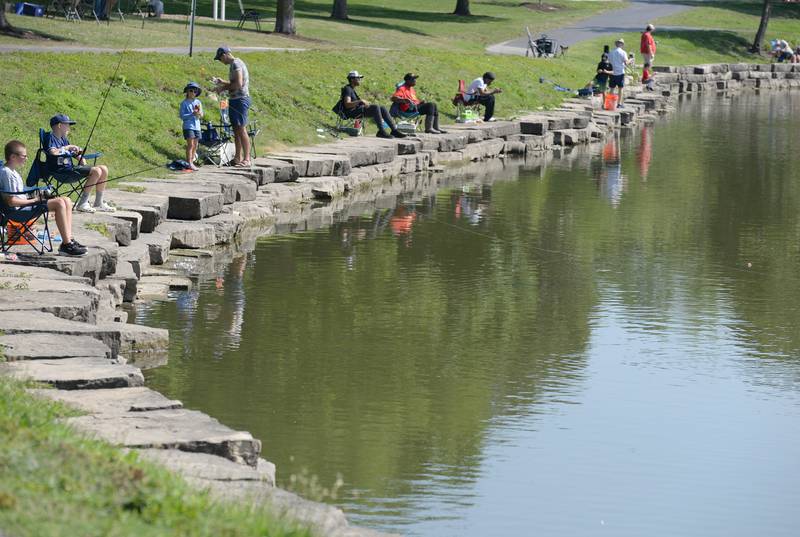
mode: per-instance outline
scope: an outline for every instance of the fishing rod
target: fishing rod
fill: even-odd
[[[124,47],[120,53],[120,58],[115,68],[101,104],[101,106],[96,116],[90,132],[81,152],[81,156],[87,154],[87,150],[99,119],[101,115],[110,92],[116,79],[120,67],[123,60],[132,36],[132,33],[128,38]]]

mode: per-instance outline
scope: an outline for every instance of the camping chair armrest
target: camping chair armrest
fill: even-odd
[[[37,191],[47,190],[51,190],[51,187],[47,185],[44,186],[26,187],[21,191],[10,191],[0,190],[0,194],[5,195],[25,195],[30,194]]]
[[[82,154],[80,158],[87,159],[91,159],[95,160],[100,157],[103,156],[103,152],[95,152],[97,153],[92,153],[83,155]]]

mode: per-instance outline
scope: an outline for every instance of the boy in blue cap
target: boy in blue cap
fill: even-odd
[[[93,213],[97,211],[106,212],[113,212],[117,209],[103,201],[104,192],[108,178],[108,169],[105,165],[93,166],[88,166],[82,156],[83,151],[78,146],[70,144],[67,136],[70,131],[70,126],[77,123],[64,114],[57,114],[50,119],[51,132],[46,134],[44,142],[47,156],[47,167],[49,172],[53,177],[62,182],[73,182],[82,178],[87,178],[83,190],[75,206],[77,211]],[[88,204],[92,187],[96,187],[94,206]],[[79,160],[75,167],[72,160],[76,156]]]
[[[198,141],[201,135],[201,130],[200,119],[203,115],[202,104],[197,98],[203,92],[198,84],[194,82],[189,82],[184,89],[185,98],[181,103],[179,110],[179,115],[183,123],[183,136],[187,143],[186,150],[186,160],[189,164],[192,170],[200,169],[194,164],[196,156]]]

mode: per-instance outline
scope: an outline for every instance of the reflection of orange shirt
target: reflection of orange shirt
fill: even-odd
[[[414,212],[407,213],[403,208],[399,208],[395,216],[390,219],[390,227],[395,235],[405,235],[409,234],[416,219],[416,213]]]
[[[619,159],[617,146],[615,138],[611,138],[606,144],[603,149],[603,161],[610,161]]]
[[[396,97],[402,99],[406,99],[416,104],[422,102],[418,99],[414,88],[405,84],[404,84],[397,88],[392,97]],[[407,103],[400,103],[399,106],[402,111],[408,110],[409,106]]]

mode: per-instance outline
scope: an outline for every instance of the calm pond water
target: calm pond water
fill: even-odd
[[[314,477],[321,487],[332,487],[340,474],[344,484],[329,501],[343,508],[355,524],[420,536],[600,535],[627,536],[800,536],[800,106],[798,92],[687,101],[669,119],[544,166],[497,166],[493,173],[466,175],[448,187],[352,218],[324,230],[261,238],[254,250],[190,292],[140,309],[137,321],[171,329],[170,364],[149,372],[149,386],[264,440],[264,456],[277,464],[279,481],[287,487]]]

